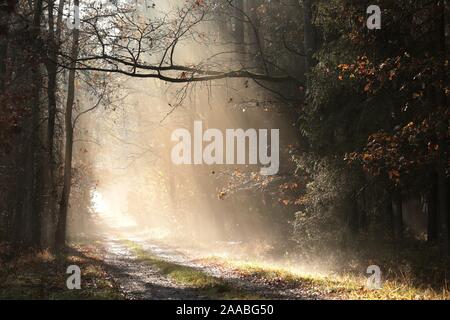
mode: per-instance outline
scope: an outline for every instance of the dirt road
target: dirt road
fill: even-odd
[[[215,298],[204,291],[189,285],[181,284],[162,272],[156,267],[141,260],[127,243],[131,241],[137,245],[150,255],[176,266],[185,266],[199,271],[225,283],[236,292],[248,293],[255,297],[277,299],[320,299],[319,295],[308,288],[291,285],[283,282],[273,283],[257,277],[251,278],[244,278],[236,270],[222,266],[218,267],[215,263],[208,263],[192,257],[178,248],[159,242],[158,243],[148,240],[143,240],[134,238],[125,240],[112,237],[103,237],[103,241],[105,263],[110,273],[128,299],[178,299],[185,300],[208,299]]]

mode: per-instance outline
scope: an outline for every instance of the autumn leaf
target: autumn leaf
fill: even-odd
[[[400,174],[398,170],[390,170],[388,173],[390,179],[397,178],[401,177],[400,176]]]
[[[221,191],[218,195],[218,197],[220,200],[224,200],[227,194],[225,191]]]

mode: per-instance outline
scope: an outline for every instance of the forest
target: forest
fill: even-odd
[[[449,46],[448,0],[0,0],[0,299],[253,299],[406,299],[449,299],[450,244],[449,239],[450,160],[449,155]]]

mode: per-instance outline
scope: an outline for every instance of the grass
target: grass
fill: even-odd
[[[72,244],[64,254],[56,256],[47,251],[30,251],[17,254],[6,246],[0,246],[0,299],[125,299],[106,271],[97,247],[83,244]],[[428,281],[418,281],[414,276],[421,273],[415,270],[410,274],[389,268],[387,274],[383,274],[382,288],[378,290],[368,290],[365,285],[366,281],[365,275],[346,271],[327,275],[302,272],[294,269],[257,262],[251,262],[219,257],[208,257],[199,262],[238,273],[242,279],[272,286],[303,289],[306,294],[320,298],[335,299],[450,299],[450,294],[446,285],[441,289],[427,285]],[[264,297],[241,289],[227,281],[213,276],[199,269],[164,260],[150,253],[137,243],[130,241],[124,241],[140,261],[158,269],[161,274],[166,276],[179,285],[197,290],[199,294],[212,299],[264,299]],[[82,269],[81,290],[69,290],[66,286],[67,276],[66,271],[67,265],[77,264]],[[441,267],[429,263],[427,269]]]
[[[252,300],[261,299],[263,298],[251,293],[246,292],[234,287],[229,283],[223,280],[208,274],[203,271],[193,267],[182,265],[167,261],[156,256],[143,249],[141,245],[135,242],[127,240],[123,241],[139,260],[152,266],[157,268],[161,274],[168,276],[171,280],[180,285],[197,290],[202,294],[213,299],[243,299]]]
[[[94,247],[71,245],[64,254],[57,256],[47,251],[29,251],[13,256],[5,251],[0,251],[0,263],[2,267],[0,271],[0,299],[54,299],[61,300],[98,299],[102,300],[123,299],[122,295],[117,287],[105,270],[100,256]],[[69,290],[66,285],[66,281],[69,274],[66,274],[66,267],[75,264],[81,268],[81,289]]]
[[[366,278],[349,273],[327,275],[302,274],[285,268],[265,266],[260,263],[252,263],[214,257],[203,259],[205,263],[215,264],[223,267],[230,268],[239,273],[241,277],[256,280],[263,281],[270,284],[302,288],[308,292],[327,299],[348,299],[357,300],[361,299],[370,300],[408,300],[429,299],[433,300],[450,299],[450,292],[445,288],[439,291],[427,286],[416,286],[412,285],[413,282],[407,279],[398,280],[392,279],[383,280],[381,289],[377,290],[370,290],[366,288]]]
[[[440,290],[413,280],[411,275],[395,271],[395,277],[388,276],[382,280],[382,288],[377,290],[371,290],[366,287],[366,274],[359,275],[354,272],[343,272],[326,275],[322,274],[313,274],[294,271],[289,268],[279,267],[257,262],[250,262],[218,257],[202,258],[202,263],[230,269],[238,273],[243,280],[250,280],[269,285],[303,289],[308,295],[328,299],[348,299],[357,300],[361,299],[376,300],[416,300],[429,299],[433,300],[450,299],[450,291],[445,287]],[[200,270],[190,267],[176,264],[151,255],[138,244],[130,241],[126,241],[127,245],[136,255],[140,259],[156,267],[163,273],[179,284],[204,290],[216,297],[220,298],[227,294],[232,297],[237,291],[222,280],[209,275]],[[255,295],[254,299],[262,298]]]

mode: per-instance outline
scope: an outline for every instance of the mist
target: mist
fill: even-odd
[[[79,287],[79,296],[134,299],[375,299],[448,298],[446,275],[449,260],[448,185],[449,174],[446,54],[448,26],[444,18],[449,6],[441,1],[408,3],[381,1],[377,6],[349,0],[172,0],[74,1],[36,0],[15,4],[0,12],[0,20],[6,31],[0,33],[0,180],[2,187],[0,211],[0,263],[19,260],[23,270],[53,270],[61,277],[61,266],[71,265],[67,272],[88,270],[87,294]],[[52,288],[21,290],[40,297],[53,297]],[[56,294],[67,295],[65,284]],[[101,290],[94,289],[99,278]]]

